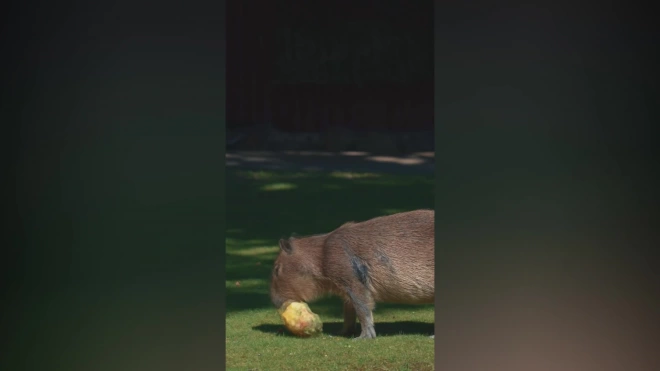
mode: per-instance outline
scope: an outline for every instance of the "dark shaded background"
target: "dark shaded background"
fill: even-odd
[[[222,3],[115,2],[107,3],[34,1],[11,4],[3,25],[3,146],[9,166],[3,172],[11,177],[4,183],[14,189],[7,194],[11,243],[3,244],[4,304],[2,319],[2,368],[9,370],[37,369],[68,370],[221,369],[224,363],[223,272],[224,200],[223,162],[224,150],[224,8]]]
[[[232,14],[227,23],[229,55],[226,62],[230,72],[227,76],[227,123],[230,134],[257,125],[288,133],[326,132],[337,125],[359,131],[433,131],[433,3],[429,0],[410,2],[402,0],[373,1],[369,0],[328,2],[322,5],[302,0],[289,0],[275,2],[256,1],[228,2],[228,12]]]
[[[436,7],[436,174],[437,246],[436,361],[439,370],[650,370],[660,367],[656,350],[659,343],[657,240],[658,205],[657,200],[657,59],[653,53],[657,35],[637,4],[600,4],[593,7],[555,3],[489,6],[470,3],[462,7]]]

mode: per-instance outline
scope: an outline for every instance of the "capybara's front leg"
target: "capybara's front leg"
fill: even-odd
[[[341,336],[349,336],[355,334],[356,314],[355,308],[351,301],[345,299],[343,306],[343,311],[344,321],[343,328],[340,333]]]
[[[360,319],[361,327],[361,335],[355,339],[371,339],[376,338],[376,334],[374,326],[372,312],[368,310],[363,316],[357,315]]]
[[[358,293],[349,291],[349,295],[358,319],[359,319],[361,327],[361,332],[360,336],[354,339],[369,339],[376,338],[376,334],[373,321],[372,311],[374,308],[374,303],[370,294],[365,291]]]

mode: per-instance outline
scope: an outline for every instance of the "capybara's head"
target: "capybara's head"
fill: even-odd
[[[286,301],[307,302],[314,299],[318,294],[318,287],[313,275],[314,255],[309,249],[304,248],[302,240],[292,239],[282,239],[279,241],[280,251],[273,268],[270,291],[272,303],[279,309]]]

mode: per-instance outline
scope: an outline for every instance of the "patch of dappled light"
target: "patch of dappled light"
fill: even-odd
[[[331,152],[317,151],[283,151],[284,154],[288,155],[297,156],[295,155],[304,156],[322,156],[326,157],[330,156],[334,156],[335,154]]]
[[[275,254],[279,252],[279,246],[261,246],[257,247],[247,248],[229,253],[227,253],[231,255],[244,256],[254,256],[270,254]]]
[[[268,184],[261,187],[261,190],[266,191],[274,191],[289,190],[297,188],[298,187],[294,184],[290,183],[270,183],[272,184]]]
[[[280,160],[271,157],[255,156],[253,157],[245,157],[243,160],[243,161],[248,162],[280,162]]]
[[[261,239],[256,239],[248,240],[232,238],[226,238],[225,243],[226,241],[226,246],[228,250],[238,249],[244,249],[260,247],[264,246],[268,246],[272,244],[276,244],[276,241],[267,240]]]
[[[430,158],[431,159],[435,157],[435,153],[431,151],[427,152],[416,152],[411,154],[411,156],[418,157]]]
[[[299,172],[300,173],[286,173],[270,171],[258,170],[260,171],[240,171],[236,173],[239,177],[252,180],[265,180],[288,179],[294,179],[309,178],[312,174]]]
[[[226,288],[230,288],[234,289],[239,287],[244,290],[251,288],[255,288],[262,289],[268,285],[267,281],[263,279],[247,279],[241,280],[239,286],[236,285],[236,281],[232,280],[226,281]]]
[[[263,171],[240,171],[236,173],[239,177],[244,178],[256,180],[263,179],[268,179],[273,177],[275,175],[271,172]]]
[[[349,156],[353,157],[362,156],[367,156],[371,153],[366,152],[352,151],[347,151],[339,153],[344,156]]]
[[[426,161],[423,159],[414,157],[402,158],[387,156],[371,156],[366,159],[373,162],[388,163],[394,163],[402,165],[417,165],[422,164]]]
[[[336,178],[349,179],[358,179],[373,178],[377,178],[381,176],[382,175],[371,173],[365,173],[345,172],[341,172],[335,171],[337,172],[331,172],[330,177]]]

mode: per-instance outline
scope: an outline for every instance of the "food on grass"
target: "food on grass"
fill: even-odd
[[[278,311],[287,329],[294,335],[302,337],[308,337],[322,333],[322,323],[319,316],[311,311],[307,304],[303,302],[295,302],[289,301],[284,303]]]

